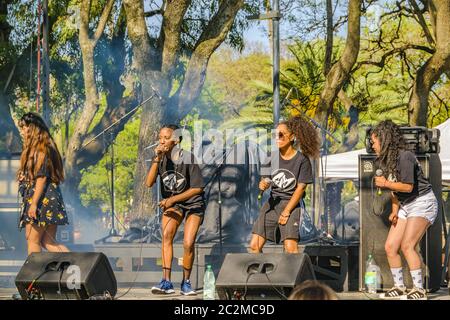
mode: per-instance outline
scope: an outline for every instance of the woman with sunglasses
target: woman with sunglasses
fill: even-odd
[[[51,252],[68,252],[67,247],[55,241],[57,226],[69,224],[59,185],[64,180],[63,163],[57,147],[43,119],[37,113],[25,113],[18,123],[23,141],[23,145],[18,173],[19,189],[23,198],[21,214],[19,225],[21,229],[25,227],[28,253],[41,252],[42,247]]]
[[[250,246],[250,251],[254,253],[260,253],[266,241],[283,242],[285,253],[298,253],[299,230],[301,213],[301,203],[305,193],[306,186],[314,181],[310,159],[319,156],[320,140],[318,134],[309,121],[299,115],[281,123],[277,126],[276,133],[277,152],[273,153],[270,163],[267,168],[271,173],[267,175],[263,175],[258,188],[263,192],[271,186],[271,191],[269,199],[262,207],[253,228]]]
[[[438,212],[438,203],[431,185],[425,178],[420,164],[413,153],[404,149],[404,142],[403,137],[398,126],[390,120],[386,120],[379,123],[371,132],[372,145],[384,175],[375,178],[375,186],[391,190],[392,204],[392,211],[389,218],[391,225],[385,245],[385,249],[395,286],[383,294],[381,298],[405,298],[409,300],[422,300],[427,298],[423,283],[420,257],[415,249],[427,229],[436,219]],[[407,293],[404,281],[401,258],[398,250],[402,251],[407,262],[413,282],[414,288]]]

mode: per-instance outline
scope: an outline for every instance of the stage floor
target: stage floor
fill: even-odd
[[[170,295],[154,295],[150,292],[150,288],[144,288],[140,287],[132,288],[126,295],[121,296],[127,292],[129,288],[125,287],[123,288],[119,288],[116,298],[120,300],[202,300],[202,292],[198,290],[198,295],[193,297],[188,297],[181,295],[177,289],[175,293]],[[380,300],[378,295],[359,292],[342,292],[337,294],[340,300]],[[449,290],[444,288],[443,288],[437,292],[428,294],[429,300],[450,300]],[[0,288],[0,300],[12,300],[12,296],[17,293],[17,290],[13,288]]]

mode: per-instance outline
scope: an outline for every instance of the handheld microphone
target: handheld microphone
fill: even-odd
[[[158,145],[159,143],[160,142],[155,142],[157,143],[154,143],[144,148],[144,150],[146,150],[154,147]]]
[[[258,200],[261,200],[262,198],[262,196],[264,192],[263,190],[260,190],[258,196]],[[263,181],[267,183],[271,183],[272,181],[271,179],[266,177],[266,178],[263,179]]]
[[[383,175],[383,170],[381,169],[377,169],[375,174],[376,174],[377,177],[379,177]],[[378,187],[377,190],[377,195],[380,196],[382,195],[382,191],[380,187]]]

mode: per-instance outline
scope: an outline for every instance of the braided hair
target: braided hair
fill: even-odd
[[[320,153],[320,146],[321,144],[319,136],[316,130],[310,122],[302,116],[294,116],[285,121],[279,123],[286,125],[288,129],[296,138],[295,147],[299,147],[304,155],[310,158],[317,158]]]
[[[380,141],[380,151],[379,160],[384,172],[386,172],[386,177],[393,176],[391,177],[398,176],[397,164],[398,160],[400,151],[405,148],[405,144],[403,136],[400,131],[400,128],[392,120],[386,120],[379,123],[370,133],[375,135]]]

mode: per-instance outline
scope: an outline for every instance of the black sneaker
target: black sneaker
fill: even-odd
[[[406,287],[402,287],[394,286],[386,292],[381,294],[380,293],[380,298],[383,299],[400,299],[404,296],[406,296]]]
[[[425,289],[421,288],[414,287],[411,291],[409,291],[405,298],[402,298],[402,300],[427,300],[427,294]]]

